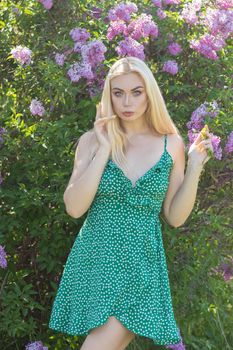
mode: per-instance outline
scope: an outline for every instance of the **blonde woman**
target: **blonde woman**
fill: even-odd
[[[168,113],[161,92],[149,67],[140,59],[133,57],[126,57],[120,59],[112,65],[106,78],[101,100],[98,107],[93,129],[86,132],[80,137],[76,150],[73,171],[64,194],[64,200],[67,213],[74,218],[79,218],[87,211],[87,216],[78,234],[68,257],[53,306],[49,326],[52,329],[72,335],[87,335],[80,350],[124,350],[136,335],[151,338],[155,344],[178,344],[182,339],[174,315],[159,215],[162,213],[169,224],[174,227],[180,227],[191,213],[195,201],[199,178],[204,165],[208,161],[207,148],[213,150],[208,130],[207,138],[203,141],[200,133],[189,149],[187,166],[185,174],[185,146],[182,138]]]

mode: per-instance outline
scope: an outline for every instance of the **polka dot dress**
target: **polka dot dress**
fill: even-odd
[[[107,322],[109,316],[113,315],[127,328],[138,335],[151,338],[155,344],[162,345],[179,343],[181,339],[174,315],[171,297],[167,267],[159,217],[163,201],[168,188],[170,171],[173,165],[173,160],[166,147],[167,135],[165,135],[164,151],[159,161],[141,177],[133,185],[116,163],[109,159],[103,173],[94,199],[88,211],[87,216],[77,236],[67,259],[53,306],[49,323],[49,328],[72,335],[88,335],[91,329]]]

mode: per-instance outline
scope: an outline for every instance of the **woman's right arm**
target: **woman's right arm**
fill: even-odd
[[[72,217],[77,218],[81,217],[89,208],[94,198],[98,188],[99,183],[101,179],[104,169],[109,158],[109,151],[102,147],[98,148],[94,158],[92,159],[94,153],[90,151],[92,140],[92,132],[88,131],[81,136],[75,153],[75,157],[73,171],[70,179],[66,189],[64,193],[63,198],[66,208],[66,212]]]

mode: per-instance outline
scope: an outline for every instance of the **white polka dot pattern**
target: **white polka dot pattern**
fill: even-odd
[[[170,171],[173,165],[173,160],[166,148],[167,135],[165,135],[164,151],[159,161],[133,185],[120,168],[110,159],[107,163],[97,190],[96,194],[83,225],[78,233],[65,265],[53,306],[49,324],[49,328],[72,335],[87,335],[92,328],[102,325],[107,321],[109,316],[113,315],[127,328],[138,335],[151,338],[156,345],[178,344],[181,340],[174,316],[165,254],[163,243],[159,216],[162,204],[168,188]]]

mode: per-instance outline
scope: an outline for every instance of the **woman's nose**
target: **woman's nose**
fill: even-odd
[[[130,96],[129,95],[125,95],[123,101],[124,105],[129,105],[131,100],[130,101]]]

